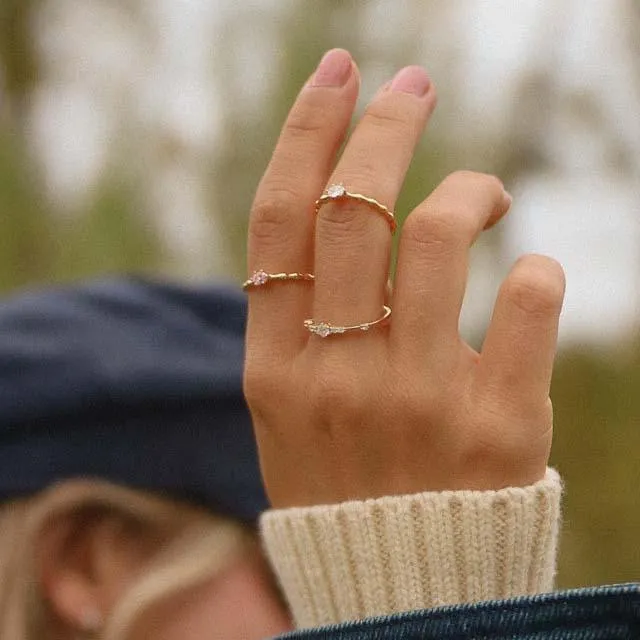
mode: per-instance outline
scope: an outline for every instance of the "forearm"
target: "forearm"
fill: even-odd
[[[305,627],[436,606],[503,598],[552,590],[560,515],[561,483],[556,472],[550,469],[543,480],[529,487],[479,492],[464,491],[424,493],[314,507],[273,510],[264,515],[261,522],[262,534],[267,553],[284,591],[298,626]]]

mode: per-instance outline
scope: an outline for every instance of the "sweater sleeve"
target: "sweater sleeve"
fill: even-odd
[[[268,557],[286,596],[298,629],[448,604],[465,603],[545,592],[553,588],[560,516],[561,482],[557,472],[549,468],[544,478],[532,486],[491,491],[458,491],[430,492],[329,505],[268,511],[261,518],[261,533]]]

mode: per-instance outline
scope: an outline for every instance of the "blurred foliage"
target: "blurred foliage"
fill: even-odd
[[[92,204],[80,218],[58,224],[55,245],[54,279],[67,280],[99,274],[123,272],[130,273],[153,273],[161,264],[161,249],[155,235],[155,229],[139,211],[143,208],[135,206],[140,197],[135,188],[124,181],[112,178],[105,180],[95,196]]]
[[[50,203],[37,163],[27,150],[22,107],[39,76],[29,17],[41,4],[41,0],[2,0],[0,9],[0,76],[4,77],[6,100],[0,111],[0,289],[5,292],[19,287],[121,271],[156,271],[163,263],[163,249],[149,220],[141,190],[130,177],[116,172],[104,176],[81,215],[61,213]],[[560,355],[553,386],[556,430],[553,460],[566,481],[567,495],[559,581],[562,587],[637,579],[640,572],[640,510],[636,493],[640,478],[636,458],[640,443],[640,345],[622,354],[602,354],[574,348]],[[308,78],[323,52],[333,46],[345,46],[366,58],[366,48],[357,35],[362,3],[333,1],[314,3],[312,16],[307,3],[293,3],[286,18],[273,27],[279,47],[278,68],[270,73],[268,93],[258,107],[238,101],[238,61],[234,44],[249,29],[260,29],[260,15],[253,17],[247,12],[229,19],[216,46],[216,68],[223,106],[221,136],[211,160],[211,205],[220,215],[226,245],[233,247],[233,270],[238,278],[244,273],[247,215],[255,188],[267,162],[283,119],[301,84]],[[418,148],[397,207],[400,217],[422,199],[452,168],[452,156],[444,146],[431,142]],[[499,141],[505,150],[486,171],[497,171],[510,183],[518,173],[540,162],[528,138]],[[413,59],[416,42],[407,37],[400,41],[391,66]],[[538,109],[540,93],[552,91],[541,78],[523,84],[536,90],[529,107]]]
[[[3,0],[0,4],[0,59],[2,63],[5,87],[8,95],[18,104],[22,104],[30,90],[34,88],[38,80],[38,61],[31,30],[31,21],[35,11],[42,4],[42,0]]]
[[[16,134],[0,131],[0,292],[31,285],[73,280],[107,273],[124,272],[151,272],[158,265],[161,253],[154,230],[136,210],[137,193],[122,180],[105,179],[85,213],[79,217],[56,214],[48,204],[37,172],[24,151]]]
[[[41,0],[3,0],[0,7],[0,76],[4,81],[0,118],[0,290],[5,292],[29,285],[66,281],[115,272],[151,272],[160,262],[161,250],[153,229],[141,214],[140,194],[127,178],[118,174],[103,176],[82,216],[70,216],[56,211],[46,194],[44,181],[35,159],[30,155],[25,134],[28,98],[41,76],[38,70],[38,57],[32,31],[34,12],[43,5]]]
[[[638,463],[640,442],[640,343],[623,353],[604,354],[575,349],[562,353],[557,361],[552,389],[555,418],[554,445],[552,461],[562,474],[566,487],[563,539],[560,551],[560,585],[565,586],[618,582],[638,580],[640,569],[640,497],[637,490],[640,485],[640,467]]]
[[[34,180],[26,157],[17,135],[0,131],[0,290],[5,290],[26,285],[33,282],[46,281],[53,251],[53,238],[54,228],[53,221],[47,210],[45,201],[34,188]]]

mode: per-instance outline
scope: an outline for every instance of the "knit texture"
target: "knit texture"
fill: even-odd
[[[549,468],[544,479],[526,488],[507,488],[496,491],[458,491],[430,492],[330,505],[267,511],[261,518],[261,533],[268,557],[284,591],[298,628],[303,628],[443,605],[504,598],[550,591],[553,585],[560,516],[561,482],[557,472]]]

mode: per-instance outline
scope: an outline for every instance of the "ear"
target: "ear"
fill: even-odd
[[[47,523],[40,533],[37,550],[37,572],[41,585],[41,590],[48,605],[54,624],[74,630],[96,631],[133,580],[140,574],[150,557],[151,549],[142,529],[129,526],[124,518],[115,513],[94,509],[86,509],[81,512],[59,514]]]

